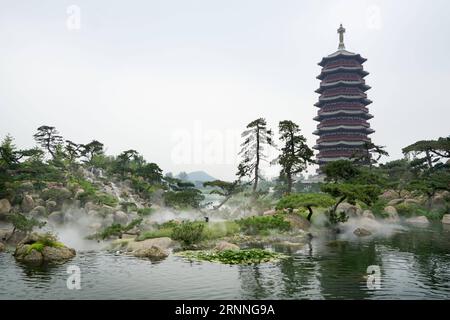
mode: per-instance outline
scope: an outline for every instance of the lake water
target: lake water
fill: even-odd
[[[310,244],[300,248],[273,246],[274,250],[288,254],[289,258],[276,263],[253,266],[231,266],[205,262],[190,262],[182,258],[171,255],[166,259],[156,263],[131,257],[100,252],[79,252],[76,258],[64,265],[36,268],[27,267],[16,262],[10,253],[0,253],[0,299],[422,299],[450,299],[450,230],[437,223],[427,228],[412,228],[383,239],[361,239],[349,241],[333,241],[314,239]],[[69,290],[66,286],[68,265],[78,265],[81,269],[81,290]],[[379,288],[367,288],[367,267],[371,265],[378,265],[381,271]]]

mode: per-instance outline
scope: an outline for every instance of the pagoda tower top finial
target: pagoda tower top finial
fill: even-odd
[[[340,26],[338,30],[337,29],[337,33],[339,33],[339,45],[338,50],[343,50],[345,49],[344,40],[344,34],[346,30],[345,29],[342,25],[341,23]]]

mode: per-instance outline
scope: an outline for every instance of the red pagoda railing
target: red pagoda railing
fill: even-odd
[[[365,81],[361,76],[357,74],[343,73],[339,73],[337,74],[333,74],[326,77],[321,81],[321,85],[338,81],[362,81],[364,84],[365,82]]]
[[[343,59],[337,59],[339,60],[335,60],[328,63],[322,68],[325,69],[330,69],[342,66],[345,67],[362,67],[362,66],[359,62],[355,60]]]
[[[346,95],[357,96],[367,97],[365,93],[363,92],[358,88],[353,88],[339,87],[341,88],[337,88],[329,89],[325,90],[321,96],[322,97],[327,97],[339,95]]]

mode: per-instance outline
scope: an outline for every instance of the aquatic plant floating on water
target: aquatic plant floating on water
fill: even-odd
[[[228,250],[220,251],[210,250],[188,251],[179,252],[177,255],[187,258],[191,260],[200,260],[204,261],[215,262],[234,265],[241,264],[257,264],[269,262],[275,262],[286,257],[285,255],[266,250],[258,249],[245,249],[243,250]]]

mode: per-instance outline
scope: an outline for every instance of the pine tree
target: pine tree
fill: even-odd
[[[282,147],[280,156],[274,161],[280,164],[282,168],[280,174],[280,179],[283,177],[287,184],[286,193],[289,194],[291,193],[294,180],[294,176],[305,170],[308,164],[313,162],[312,158],[313,156],[313,151],[307,146],[305,137],[300,134],[300,130],[298,125],[291,121],[290,120],[280,121],[279,126],[280,139],[285,145]]]
[[[273,134],[271,130],[267,128],[266,119],[260,118],[253,121],[247,125],[247,129],[242,133],[242,137],[245,139],[242,145],[242,149],[239,154],[244,158],[239,165],[237,175],[239,180],[246,176],[250,177],[253,184],[253,192],[256,192],[260,176],[260,168],[261,162],[266,160],[265,150],[265,146],[274,146],[272,138]]]

